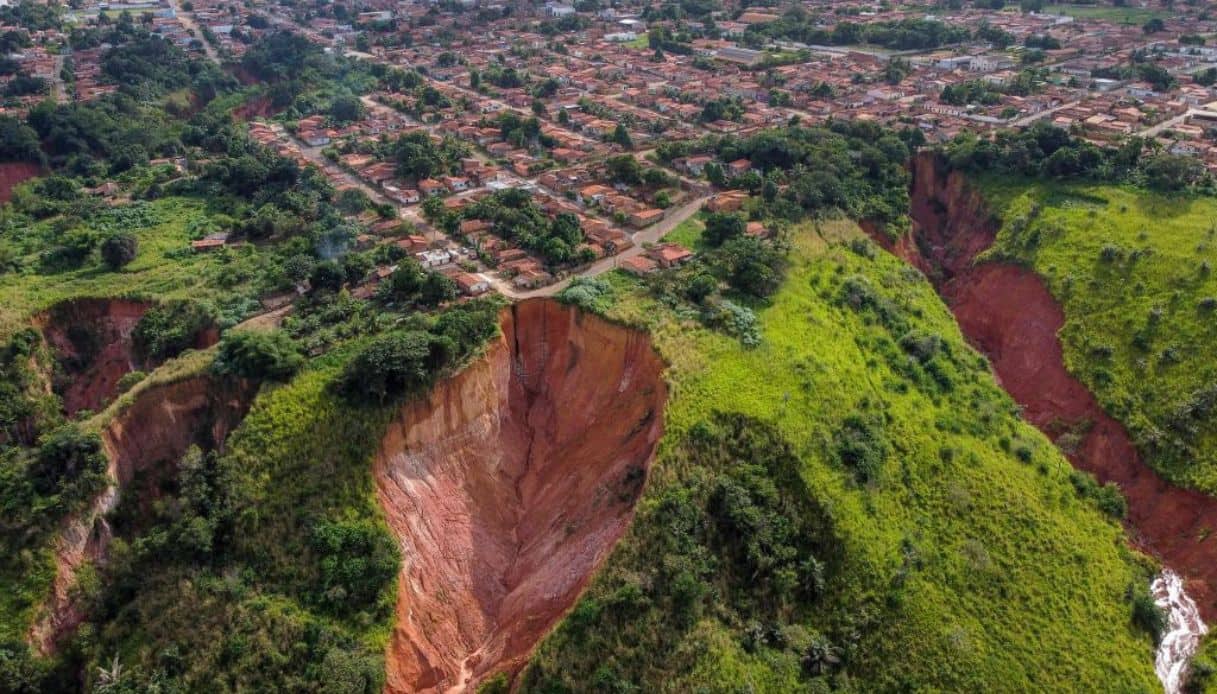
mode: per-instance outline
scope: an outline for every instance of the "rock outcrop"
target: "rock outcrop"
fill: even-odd
[[[478,361],[403,408],[382,441],[375,463],[378,496],[403,552],[395,626],[386,655],[388,692],[471,691],[479,681],[499,672],[516,675],[537,643],[573,604],[581,590],[627,528],[661,434],[666,391],[662,363],[645,335],[549,300],[533,300],[503,310],[501,336]]]

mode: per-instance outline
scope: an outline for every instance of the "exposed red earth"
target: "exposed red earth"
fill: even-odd
[[[40,616],[31,627],[27,640],[42,654],[52,653],[57,643],[79,625],[85,616],[74,600],[72,592],[79,570],[85,563],[104,560],[111,535],[104,516],[117,505],[119,496],[137,473],[177,463],[192,444],[207,450],[220,450],[228,435],[245,416],[256,391],[256,384],[249,382],[218,381],[205,374],[175,382],[151,386],[138,392],[133,402],[110,421],[101,433],[108,464],[107,474],[111,484],[88,508],[66,521],[55,546],[56,572],[51,594]]]
[[[500,672],[516,675],[536,645],[570,607],[630,523],[661,433],[666,392],[662,364],[646,335],[549,300],[531,300],[504,309],[501,318],[502,335],[477,362],[404,407],[382,441],[375,462],[378,496],[403,552],[395,626],[386,654],[387,692],[471,691],[483,679]]]
[[[43,173],[42,167],[36,163],[26,162],[6,162],[0,164],[0,203],[6,203],[10,201],[14,187],[27,180],[38,176]]]
[[[133,345],[132,334],[143,315],[153,306],[152,302],[107,298],[82,298],[63,301],[42,314],[35,320],[64,372],[64,377],[58,385],[65,413],[70,416],[81,410],[97,410],[116,394],[118,381],[126,374],[138,368],[148,369],[156,364],[141,364]],[[218,330],[204,330],[196,338],[196,348],[206,348],[218,341]]]
[[[1084,432],[1080,442],[1063,450],[1073,465],[1094,474],[1101,482],[1116,482],[1128,500],[1127,525],[1136,544],[1188,578],[1188,589],[1207,622],[1217,620],[1217,544],[1206,538],[1217,526],[1217,499],[1169,484],[1143,462],[1126,429],[1104,411],[1087,387],[1066,370],[1059,334],[1065,315],[1041,278],[1028,268],[1002,263],[974,263],[976,257],[992,244],[1000,224],[987,209],[980,194],[958,173],[946,173],[934,156],[923,153],[914,162],[911,192],[913,225],[910,233],[895,242],[878,234],[871,234],[886,248],[924,271],[934,282],[970,342],[987,355],[1002,386],[1022,408],[1026,419],[1057,442],[1063,434]]]

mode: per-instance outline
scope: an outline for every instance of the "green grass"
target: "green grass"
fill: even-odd
[[[692,250],[699,251],[704,249],[701,239],[704,228],[704,213],[700,213],[682,222],[665,235],[662,240],[679,244]]]
[[[649,46],[649,38],[648,33],[645,32],[638,35],[633,41],[627,42],[624,45],[631,48],[638,49],[647,49]]]
[[[267,254],[251,244],[211,253],[196,254],[189,251],[193,227],[210,219],[204,200],[174,197],[146,203],[155,222],[147,227],[131,229],[140,242],[136,260],[119,271],[111,271],[103,265],[95,252],[80,268],[57,272],[42,271],[37,255],[54,235],[54,220],[34,223],[7,237],[22,259],[23,271],[0,275],[0,335],[6,335],[27,324],[30,317],[60,301],[76,297],[146,296],[162,300],[190,298],[229,302],[254,293],[253,286],[265,277]]]
[[[541,647],[532,664],[533,685],[553,692],[628,681],[646,691],[791,691],[824,688],[800,675],[799,652],[788,646],[745,647],[750,625],[734,622],[733,605],[712,598],[691,624],[655,607],[670,597],[656,578],[666,561],[663,511],[701,472],[680,442],[723,412],[744,415],[772,428],[802,463],[795,489],[830,516],[835,560],[824,595],[812,605],[780,612],[804,634],[823,634],[847,653],[843,671],[830,678],[835,686],[854,691],[1157,691],[1150,637],[1131,626],[1127,590],[1147,588],[1148,573],[1129,549],[1120,527],[1077,496],[1069,480],[1071,468],[1048,440],[1018,417],[1016,407],[992,380],[983,359],[967,347],[950,314],[923,277],[882,252],[865,258],[837,242],[860,234],[852,224],[829,224],[821,232],[797,231],[789,276],[770,306],[757,310],[765,339],[751,351],[652,300],[634,280],[616,275],[613,319],[647,328],[670,367],[664,437],[634,524],[570,617]],[[849,308],[836,299],[848,277],[864,278],[913,329],[941,339],[952,388],[935,387],[895,343],[899,339],[874,315]],[[878,418],[891,445],[876,482],[860,486],[835,458],[835,434],[852,412]]]
[[[1081,19],[1091,19],[1110,22],[1118,24],[1140,25],[1153,18],[1167,19],[1173,16],[1170,11],[1156,8],[1130,7],[1118,7],[1110,5],[1078,5],[1057,4],[1044,6],[1042,13],[1066,15]]]
[[[1217,327],[1217,199],[1167,197],[1121,187],[1054,183],[1049,186],[1020,181],[987,179],[982,183],[988,201],[1005,222],[991,254],[1027,264],[1043,277],[1065,311],[1065,324],[1060,333],[1067,368],[1093,391],[1105,409],[1127,426],[1148,463],[1171,481],[1217,494],[1217,418],[1212,415],[1217,395],[1217,366],[1212,359]]]

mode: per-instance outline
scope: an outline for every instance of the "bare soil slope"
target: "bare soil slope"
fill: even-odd
[[[387,691],[469,691],[477,682],[498,672],[517,673],[537,643],[572,605],[583,587],[627,528],[661,434],[666,387],[661,377],[664,367],[647,336],[549,300],[533,300],[503,310],[502,335],[479,361],[434,388],[427,398],[407,403],[381,443],[375,466],[379,498],[403,551],[395,629],[387,653]]]
[[[946,173],[932,155],[920,155],[914,163],[912,195],[913,230],[896,242],[875,236],[882,245],[929,274],[969,340],[989,357],[1000,383],[1024,409],[1024,417],[1056,441],[1075,466],[1092,473],[1102,482],[1116,482],[1128,500],[1128,524],[1137,543],[1189,579],[1189,590],[1207,621],[1217,620],[1217,543],[1206,539],[1213,528],[1217,528],[1217,499],[1169,484],[1143,462],[1125,427],[1105,412],[1087,388],[1066,369],[1059,334],[1065,315],[1041,278],[1027,268],[1003,263],[974,263],[976,256],[991,245],[1001,224],[987,210],[980,195],[959,173]]]

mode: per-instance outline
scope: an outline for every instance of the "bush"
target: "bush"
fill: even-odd
[[[138,242],[135,236],[130,234],[117,234],[103,241],[100,247],[100,253],[105,264],[112,270],[119,270],[134,260],[138,251]]]
[[[856,482],[866,484],[877,481],[890,448],[878,419],[874,417],[852,414],[847,416],[835,436],[836,455],[839,462],[851,472]]]
[[[212,368],[218,373],[235,375],[243,378],[287,381],[303,364],[304,360],[298,344],[283,331],[275,330],[268,332],[240,331],[225,333]]]
[[[211,308],[197,302],[185,300],[172,302],[152,307],[138,322],[132,336],[136,352],[142,359],[158,361],[170,358],[195,345],[201,333],[216,324],[216,316]]]
[[[36,492],[45,496],[60,494],[62,502],[79,501],[104,484],[104,476],[107,465],[100,437],[94,433],[86,433],[74,425],[67,425],[46,434],[27,469],[27,473]]]
[[[377,597],[397,573],[400,558],[396,543],[386,531],[369,520],[336,522],[321,521],[312,530],[311,548],[316,553],[320,571],[319,601],[339,611],[357,611],[375,604]]]
[[[400,396],[421,391],[433,382],[438,371],[450,362],[455,346],[451,340],[438,337],[425,331],[414,330],[389,333],[376,338],[363,349],[350,361],[337,382],[338,391],[351,401],[382,404]]]
[[[1155,644],[1159,643],[1167,624],[1166,614],[1161,608],[1157,606],[1152,596],[1144,587],[1139,586],[1134,589],[1134,594],[1132,598],[1132,621],[1134,625],[1151,635]]]

